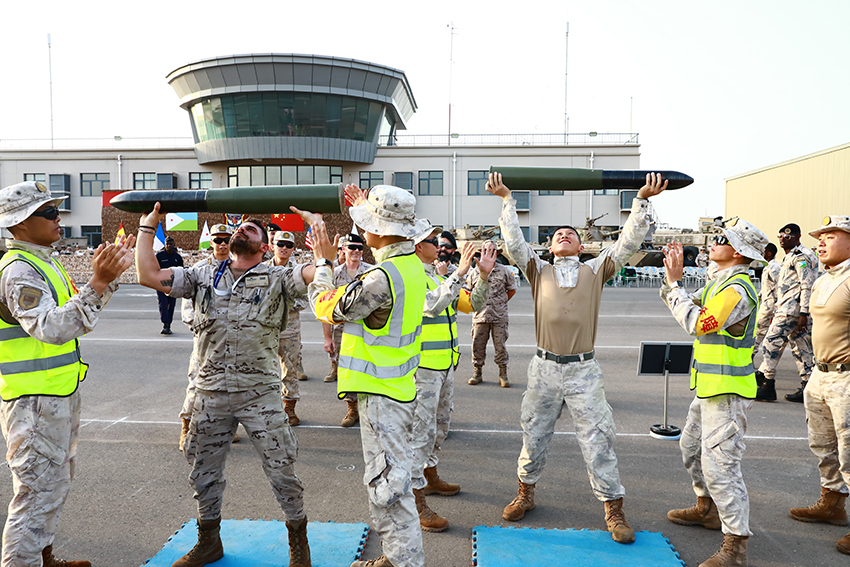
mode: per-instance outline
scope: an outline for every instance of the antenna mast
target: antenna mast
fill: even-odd
[[[50,114],[51,146],[52,150],[54,146],[54,131],[53,108],[52,85],[52,66],[51,43],[51,36],[48,32],[47,39],[48,48],[49,64],[49,83],[50,105]]]

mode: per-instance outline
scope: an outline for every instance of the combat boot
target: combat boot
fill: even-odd
[[[612,534],[612,538],[615,542],[625,544],[635,542],[635,535],[633,530],[625,518],[623,510],[623,497],[618,499],[604,502],[605,518],[608,530]]]
[[[346,400],[348,411],[341,423],[341,427],[350,427],[359,421],[358,401],[350,401]]]
[[[775,379],[765,379],[762,385],[758,387],[755,400],[758,401],[776,401],[777,398],[775,388]]]
[[[305,373],[303,368],[300,364],[296,372],[298,381],[304,381],[308,380],[308,376]]]
[[[764,383],[765,381],[765,377],[763,373],[757,370],[756,369],[755,374],[757,385],[757,387],[761,387]]]
[[[702,563],[699,567],[747,567],[748,563],[747,558],[747,551],[748,537],[729,534],[724,534],[724,539],[720,550],[706,561]]]
[[[790,402],[803,403],[804,401],[804,391],[807,385],[807,380],[801,380],[801,387],[794,392],[790,394],[785,394],[785,399]]]
[[[836,546],[838,551],[844,554],[850,555],[850,532],[841,539],[836,542]]]
[[[499,374],[500,386],[503,388],[509,388],[511,385],[509,379],[507,375],[507,366],[500,366],[499,369],[500,370]]]
[[[790,509],[790,515],[793,519],[804,522],[821,522],[836,525],[848,525],[848,519],[845,508],[845,501],[848,495],[843,493],[837,492],[821,486],[821,497],[814,505],[804,508],[794,508]]]
[[[448,521],[431,510],[427,503],[422,489],[414,489],[413,491],[420,523],[421,529],[430,532],[442,532],[448,525]]]
[[[185,555],[172,564],[172,567],[199,567],[217,561],[223,557],[223,548],[220,536],[220,527],[221,517],[213,520],[199,520],[198,529],[199,536],[197,544]]]
[[[510,521],[517,521],[523,518],[525,513],[535,508],[534,497],[534,485],[525,483],[519,481],[518,496],[503,510],[503,519]]]
[[[170,324],[163,324],[163,329],[162,329],[160,334],[165,335],[172,335],[173,333],[170,327]]]
[[[392,563],[387,559],[385,555],[380,556],[382,557],[366,561],[355,561],[351,563],[350,567],[394,567]]]
[[[438,494],[444,496],[452,496],[458,493],[460,489],[460,485],[455,483],[449,483],[440,478],[437,472],[436,466],[434,467],[429,467],[424,469],[424,475],[427,481],[427,485],[424,487],[423,492],[425,495]]]
[[[670,510],[667,514],[668,519],[672,522],[681,525],[701,525],[707,529],[716,530],[721,529],[721,522],[716,505],[710,497],[698,497],[698,503],[690,508]]]
[[[312,567],[310,551],[307,536],[307,518],[305,517],[300,520],[292,522],[287,520],[286,525],[288,532],[290,559],[289,567]]]
[[[52,552],[53,546],[51,545],[45,548],[42,552],[43,567],[91,567],[91,563],[88,561],[67,561],[58,559],[54,557]]]
[[[337,381],[337,374],[338,366],[336,362],[332,362],[332,366],[330,371],[328,375],[324,378],[324,382],[328,383]]]
[[[468,380],[468,385],[477,385],[483,381],[482,372],[482,366],[474,366],[474,372],[473,377]]]
[[[298,400],[284,400],[284,409],[286,414],[288,418],[289,424],[292,427],[298,426],[300,423],[300,419],[295,412],[295,407]]]
[[[185,440],[188,433],[191,420],[186,418],[182,418],[182,425],[178,448],[182,453]]]

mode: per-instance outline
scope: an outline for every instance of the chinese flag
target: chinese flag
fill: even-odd
[[[299,232],[304,230],[304,223],[299,215],[293,213],[291,214],[271,214],[271,222],[281,227],[281,230],[286,231]]]

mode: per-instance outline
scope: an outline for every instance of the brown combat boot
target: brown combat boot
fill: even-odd
[[[213,520],[199,520],[198,529],[199,536],[197,544],[185,555],[172,564],[172,567],[199,567],[217,561],[223,557],[223,548],[220,536],[220,527],[221,517]]]
[[[312,567],[310,552],[307,536],[307,519],[306,517],[294,522],[287,521],[286,526],[288,531],[288,535],[290,552],[290,560],[289,567]]]
[[[181,432],[179,441],[178,450],[183,451],[184,442],[188,432],[191,420],[186,418],[181,418],[182,422]]]
[[[706,561],[702,563],[699,567],[747,567],[748,563],[747,558],[747,549],[748,537],[729,534],[724,534],[724,539],[720,550]]]
[[[355,561],[351,563],[350,567],[394,567],[392,563],[387,559],[385,555],[383,555],[378,558],[366,561]]]
[[[793,519],[804,522],[821,522],[836,525],[848,525],[848,518],[845,509],[845,501],[848,495],[843,493],[833,491],[821,486],[821,497],[814,505],[804,508],[794,508],[790,509],[790,515]]]
[[[88,561],[67,561],[58,559],[54,557],[52,551],[54,546],[50,545],[45,548],[42,552],[43,567],[91,567],[91,563]]]
[[[448,527],[448,521],[431,510],[427,503],[422,489],[414,489],[413,491],[420,522],[421,529],[430,532],[442,532]]]
[[[346,400],[348,411],[341,423],[341,427],[350,427],[359,421],[358,401],[350,401]]]
[[[500,385],[503,388],[510,388],[511,384],[507,375],[507,366],[499,366],[500,371],[499,375]]]
[[[429,467],[424,469],[424,475],[427,481],[427,484],[423,490],[424,495],[438,494],[444,496],[452,496],[458,493],[460,489],[460,485],[455,483],[449,483],[440,478],[435,467]]]
[[[612,535],[612,539],[618,543],[626,544],[635,542],[635,536],[634,531],[626,520],[623,511],[623,497],[618,499],[604,502],[605,514],[605,519],[608,530]]]
[[[534,485],[525,483],[519,481],[518,496],[503,510],[503,519],[510,521],[517,521],[523,518],[526,511],[529,511],[535,508],[534,497]]]
[[[296,371],[296,377],[298,381],[304,381],[308,380],[308,376],[306,375],[302,366],[300,364]]]
[[[288,418],[289,424],[292,427],[298,426],[300,423],[300,419],[295,412],[295,407],[298,400],[284,400],[284,409],[286,414]]]
[[[328,383],[333,382],[337,380],[337,375],[338,367],[337,363],[332,361],[331,369],[328,375],[324,378],[324,382]]]
[[[468,385],[477,385],[483,381],[482,372],[482,366],[474,366],[474,372],[473,377],[468,380]]]
[[[694,525],[701,525],[707,529],[716,530],[721,529],[721,522],[718,511],[714,502],[710,497],[698,497],[698,503],[690,508],[670,510],[667,515],[668,519],[672,522],[681,525],[689,526]]]
[[[838,551],[844,554],[850,555],[850,532],[841,539],[836,542],[836,546]]]

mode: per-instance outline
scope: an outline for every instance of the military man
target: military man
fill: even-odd
[[[92,276],[79,291],[60,262],[52,255],[52,244],[61,238],[59,204],[68,197],[53,197],[43,183],[25,182],[0,189],[0,227],[9,229],[14,239],[7,241],[9,249],[0,262],[0,424],[7,448],[6,461],[12,475],[14,495],[9,505],[2,542],[2,567],[90,567],[90,561],[63,561],[53,557],[53,545],[61,513],[70,489],[76,460],[81,400],[78,384],[85,379],[88,366],[81,360],[78,338],[94,330],[100,313],[118,287],[116,280],[132,263],[131,248],[136,239],[131,235],[122,245],[99,245],[92,258]]]
[[[700,248],[700,250],[695,261],[697,267],[702,268],[707,268],[709,264],[710,260],[709,255],[707,251],[705,246]]]
[[[448,231],[442,231],[439,237],[438,260],[438,266],[437,273],[444,275],[451,275],[458,267],[455,262],[455,258],[457,251],[457,243],[453,234]],[[442,273],[445,269],[445,274]]]
[[[737,567],[746,565],[749,531],[749,501],[741,470],[748,411],[752,406],[757,387],[752,360],[758,304],[758,296],[748,274],[749,264],[755,260],[762,261],[767,238],[760,230],[745,221],[737,219],[726,224],[711,249],[710,258],[718,268],[706,286],[690,295],[679,286],[683,271],[683,246],[679,243],[672,243],[665,252],[666,281],[661,290],[661,296],[680,325],[690,334],[695,336],[691,388],[696,390],[680,440],[680,449],[698,501],[693,507],[668,511],[668,520],[681,525],[700,525],[708,529],[722,529],[724,537],[721,549],[699,567]]]
[[[484,307],[488,291],[488,279],[495,263],[496,249],[491,242],[485,243],[480,262],[480,276],[471,293],[462,287],[473,260],[475,246],[468,241],[464,244],[458,269],[447,278],[436,273],[439,228],[432,228],[414,239],[416,254],[422,262],[428,281],[422,324],[422,349],[419,367],[415,374],[416,390],[416,417],[411,444],[414,458],[412,474],[414,495],[422,529],[431,532],[442,532],[448,525],[448,520],[434,512],[427,504],[426,496],[432,493],[450,497],[460,491],[460,485],[440,479],[437,469],[439,451],[448,434],[452,407],[454,370],[460,357],[456,318],[457,310],[467,313]]]
[[[611,408],[606,401],[601,370],[593,352],[603,287],[625,264],[638,248],[649,227],[649,198],[659,194],[668,187],[659,174],[651,173],[633,201],[631,213],[618,240],[595,258],[583,263],[578,260],[582,247],[578,232],[571,225],[558,228],[552,237],[550,249],[555,258],[553,265],[540,259],[523,237],[516,211],[516,203],[509,188],[503,184],[501,174],[491,174],[486,187],[487,191],[503,199],[500,223],[508,254],[524,274],[532,287],[534,305],[537,351],[528,368],[528,387],[523,396],[521,411],[523,446],[518,462],[517,472],[519,488],[517,497],[505,507],[502,517],[509,521],[517,521],[535,507],[534,494],[535,485],[542,475],[549,442],[565,404],[572,416],[594,496],[604,504],[606,525],[616,543],[634,543],[634,532],[626,520],[623,510],[624,489],[620,482],[617,459],[613,449],[615,426]]]
[[[776,284],[776,302],[772,312],[773,318],[765,337],[763,345],[764,358],[758,370],[764,377],[763,384],[759,386],[756,401],[776,401],[775,380],[776,368],[786,343],[790,344],[801,379],[801,385],[798,390],[785,396],[786,400],[803,403],[803,392],[812,370],[811,332],[809,328],[809,308],[811,289],[817,274],[817,260],[812,251],[800,244],[800,226],[791,222],[779,230],[779,242],[785,252]]]
[[[485,307],[474,313],[471,333],[472,337],[472,360],[474,373],[467,383],[471,385],[477,385],[483,381],[483,367],[485,363],[487,343],[492,335],[495,352],[494,360],[499,369],[500,387],[507,388],[511,386],[507,371],[509,356],[506,344],[509,337],[509,328],[508,301],[517,293],[517,285],[513,274],[503,265],[497,263],[489,277],[489,291]],[[473,267],[468,278],[467,289],[472,289],[479,277],[479,270]]]
[[[300,420],[295,411],[295,406],[300,397],[298,382],[307,379],[303,371],[300,312],[307,307],[306,299],[302,298],[296,298],[289,309],[286,328],[280,334],[279,354],[281,366],[282,382],[282,392],[285,410],[289,419],[290,426],[296,426],[300,424]],[[278,231],[273,234],[274,252],[274,257],[269,261],[270,265],[295,267],[295,263],[291,258],[295,244],[294,235],[288,231]]]
[[[414,422],[416,390],[414,375],[420,361],[421,331],[427,281],[421,260],[416,257],[411,239],[427,230],[429,222],[415,219],[415,197],[401,188],[383,185],[372,187],[366,198],[358,187],[349,184],[345,192],[354,205],[348,210],[356,225],[364,230],[365,241],[372,249],[378,265],[355,282],[341,288],[333,286],[331,265],[335,254],[320,216],[297,210],[312,227],[317,264],[315,281],[309,287],[310,302],[319,320],[332,324],[345,323],[340,351],[338,375],[338,397],[357,392],[362,449],[365,463],[364,483],[367,488],[372,525],[382,543],[384,555],[372,561],[355,561],[350,567],[421,567],[425,564],[420,524],[412,491],[410,438]]]
[[[193,468],[189,478],[199,509],[199,537],[196,546],[175,563],[172,567],[198,567],[221,559],[224,553],[220,536],[221,509],[224,486],[224,466],[237,425],[241,423],[262,460],[263,468],[284,514],[289,535],[290,567],[309,567],[310,559],[302,486],[293,469],[297,451],[297,442],[283,407],[278,357],[279,337],[294,297],[304,294],[314,272],[313,266],[286,267],[270,266],[261,261],[268,248],[267,235],[260,221],[249,219],[237,228],[230,240],[231,258],[222,262],[188,268],[159,269],[152,251],[153,234],[148,228],[163,219],[157,202],[153,211],[141,219],[139,245],[136,250],[136,264],[139,283],[175,297],[192,298],[194,303],[194,325],[198,334],[198,370],[190,427],[184,443],[184,454]]]
[[[365,242],[360,235],[351,233],[340,239],[344,253],[344,261],[333,269],[333,283],[335,287],[342,287],[357,280],[374,266],[362,261]],[[331,363],[331,370],[323,380],[328,383],[337,381],[339,351],[343,332],[343,324],[331,325],[323,322],[324,349],[328,355]],[[347,405],[347,412],[341,423],[341,427],[350,427],[359,421],[357,394],[352,393],[346,395],[344,399]]]
[[[183,259],[176,247],[175,240],[171,236],[165,239],[165,248],[156,254],[156,258],[159,264],[160,268],[167,268],[175,266],[183,266]],[[160,334],[169,335],[173,334],[171,327],[176,299],[168,296],[158,291],[157,294],[160,316],[163,327]]]
[[[822,227],[808,234],[819,239],[817,253],[826,271],[814,284],[810,303],[813,322],[812,338],[815,360],[815,367],[808,385],[804,391],[804,400],[810,448],[818,459],[821,488],[821,499],[814,505],[804,508],[792,508],[789,513],[794,519],[804,522],[820,522],[845,526],[848,522],[845,506],[850,480],[850,406],[847,402],[850,397],[850,290],[850,216],[830,216],[823,220]],[[850,555],[850,532],[836,543],[839,552]]]
[[[757,318],[756,336],[753,354],[754,359],[760,348],[772,320],[776,302],[776,286],[781,266],[775,259],[777,248],[773,243],[768,243],[763,256],[768,263],[762,270],[761,287],[759,295],[759,308]],[[764,377],[760,372],[756,371],[757,383],[762,385]]]

